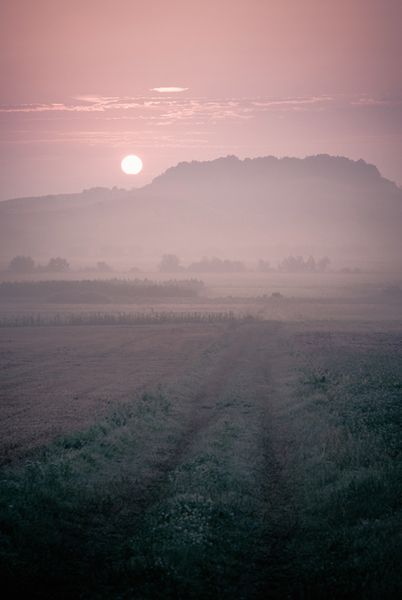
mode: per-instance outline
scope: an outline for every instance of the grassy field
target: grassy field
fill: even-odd
[[[224,332],[227,327],[226,323],[192,322],[183,322],[178,318],[169,320],[167,313],[162,322],[152,318],[135,321],[136,326],[98,319],[96,314],[86,321],[76,314],[72,326],[61,326],[61,318],[48,321],[41,317],[32,324],[30,318],[14,320],[14,326],[0,328],[0,358],[1,362],[0,399],[2,409],[0,416],[0,466],[6,465],[30,451],[77,427],[90,424],[94,419],[105,415],[111,404],[121,403],[143,390],[154,387],[184,371],[199,354]]]
[[[245,599],[395,599],[402,595],[402,466],[402,320],[347,320],[253,321],[231,319],[182,366],[158,384],[116,399],[105,412],[83,427],[76,426],[0,473],[0,578],[9,598],[37,596],[46,599]],[[2,340],[16,332],[50,332],[53,328],[1,328]],[[86,331],[89,345],[91,337],[86,327],[62,329]],[[205,323],[193,324],[201,336]],[[179,334],[170,326],[171,341]],[[138,325],[125,329],[135,335]]]

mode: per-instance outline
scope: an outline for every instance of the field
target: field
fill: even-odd
[[[201,328],[193,324],[169,325],[110,326],[64,327],[17,327],[0,330],[0,352],[2,368],[2,376],[0,384],[0,399],[2,407],[0,418],[0,448],[2,464],[24,454],[31,449],[51,441],[57,436],[74,428],[88,425],[97,417],[105,416],[110,404],[120,402],[148,388],[152,388],[183,371],[203,350],[222,334],[222,326],[206,324]]]
[[[209,280],[199,297],[134,303],[85,304],[32,302],[1,302],[0,311],[2,469],[0,473],[0,577],[8,598],[30,597],[95,600],[199,599],[395,599],[402,595],[402,401],[402,306],[397,279],[364,280],[287,278],[252,285],[250,276],[224,282]],[[387,294],[388,286],[396,284],[397,294]]]

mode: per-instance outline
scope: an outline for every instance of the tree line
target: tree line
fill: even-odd
[[[234,272],[243,272],[247,270],[243,262],[239,261],[232,261],[227,259],[223,260],[217,257],[212,257],[211,259],[204,257],[198,262],[191,263],[187,268],[180,265],[180,259],[174,254],[164,254],[161,261],[157,267],[160,272],[179,272],[186,271],[203,273],[212,272],[225,273]]]
[[[14,273],[25,274],[36,272],[61,273],[69,271],[70,266],[67,260],[61,257],[51,258],[47,265],[36,265],[35,262],[31,256],[24,256],[18,255],[11,260],[9,265],[8,270]]]
[[[161,261],[157,267],[159,271],[164,273],[190,271],[188,272],[211,273],[238,273],[247,271],[245,265],[242,261],[232,261],[227,259],[223,260],[217,257],[208,258],[204,257],[198,262],[193,262],[187,267],[182,266],[179,257],[174,254],[164,254]],[[326,256],[317,260],[310,256],[306,261],[303,257],[290,255],[277,264],[277,268],[272,268],[269,261],[259,259],[257,270],[261,272],[273,272],[296,273],[306,272],[309,273],[320,273],[324,272],[330,263],[330,259]]]

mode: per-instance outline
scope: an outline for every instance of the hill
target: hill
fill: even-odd
[[[316,253],[346,253],[353,249],[371,256],[395,257],[402,254],[402,190],[393,183],[383,178],[375,166],[341,157],[319,155],[302,159],[269,157],[240,160],[233,155],[206,162],[183,162],[169,169],[145,187],[132,191],[97,188],[77,194],[10,200],[0,204],[0,252],[5,261],[18,254],[29,254],[36,258],[63,255],[70,259],[75,257],[120,255],[135,258],[142,248],[146,253],[157,256],[167,252],[177,252],[184,259],[222,253],[227,257],[243,258],[244,252],[261,253],[263,249],[281,246],[316,249]]]

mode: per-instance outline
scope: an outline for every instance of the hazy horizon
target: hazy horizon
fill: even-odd
[[[0,44],[3,58],[0,69],[4,84],[0,98],[0,124],[2,131],[0,170],[0,199],[74,193],[94,187],[141,188],[165,171],[183,161],[207,161],[233,154],[241,159],[269,156],[302,158],[318,154],[342,156],[376,165],[383,177],[402,186],[402,86],[400,74],[402,4],[397,0],[341,0],[335,3],[329,0],[267,0],[208,0],[197,2],[151,0],[146,5],[134,0],[68,2],[16,0],[2,5]],[[126,154],[139,155],[144,165],[139,175],[125,175],[119,165]]]
[[[128,266],[137,266],[145,260],[159,261],[164,254],[176,254],[185,261],[199,261],[203,256],[234,260],[270,261],[283,258],[285,253],[310,254],[317,260],[327,255],[331,261],[341,260],[340,266],[360,267],[369,263],[400,264],[402,213],[402,190],[381,176],[377,168],[362,161],[352,161],[344,157],[318,155],[304,159],[267,157],[243,161],[232,155],[212,161],[180,163],[155,179],[152,184],[132,191],[104,188],[91,188],[80,194],[17,199],[0,204],[0,252],[3,261],[10,261],[14,256],[27,255],[42,261],[58,256],[75,261],[100,259],[126,262]]]

